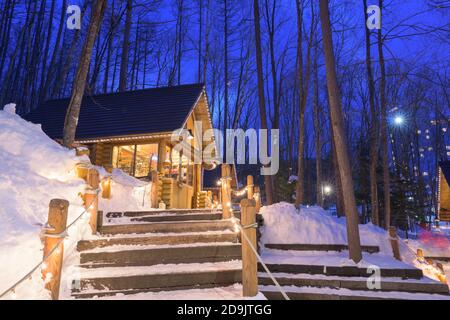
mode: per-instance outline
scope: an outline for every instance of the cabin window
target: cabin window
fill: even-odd
[[[171,157],[171,176],[176,179],[182,182],[191,186],[193,185],[193,168],[194,168],[192,160],[184,155],[180,157],[180,153],[176,150],[172,148]]]
[[[152,170],[156,170],[157,166],[158,144],[141,144],[139,145],[130,145],[114,146],[113,151],[113,167],[120,169],[126,173],[137,178],[147,177]]]

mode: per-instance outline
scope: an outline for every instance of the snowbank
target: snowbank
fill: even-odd
[[[346,219],[334,217],[330,215],[320,207],[315,206],[311,207],[302,207],[299,212],[294,205],[284,202],[269,206],[262,207],[260,211],[264,219],[264,226],[262,229],[262,243],[279,243],[286,244],[290,243],[315,244],[347,244]],[[380,252],[388,254],[392,254],[392,250],[389,242],[387,233],[382,229],[370,224],[365,225],[360,225],[360,234],[362,245],[376,245],[380,247]]]
[[[111,199],[107,200],[102,198],[99,204],[99,210],[103,210],[103,212],[120,211],[133,211],[146,210],[144,211],[152,210],[151,197],[151,191],[152,183],[138,180],[126,174],[121,170],[114,169],[111,175],[112,179],[111,184]],[[102,174],[101,169],[100,172]]]
[[[45,135],[40,126],[26,121],[14,113],[14,105],[8,105],[0,114],[0,263],[0,294],[31,270],[42,258],[42,244],[39,236],[42,226],[47,220],[49,201],[54,198],[66,199],[70,202],[68,223],[72,222],[84,211],[82,199],[77,195],[85,189],[84,181],[76,177],[75,166],[81,161],[89,161],[87,157],[76,157],[75,151],[66,149]],[[148,202],[150,189],[149,185],[126,175],[119,170],[115,170],[112,175],[112,200],[100,200],[99,207],[104,210],[126,210],[149,209],[150,205]],[[70,291],[72,270],[74,265],[79,264],[79,256],[75,249],[78,239],[92,237],[88,221],[89,217],[86,213],[68,232],[68,236],[64,244],[65,248],[61,292],[62,296]],[[14,294],[10,294],[5,298],[34,299],[49,299],[49,294],[43,287],[40,272],[36,271],[30,280],[18,287]],[[102,168],[98,168],[102,177],[108,173]],[[145,198],[144,207],[141,199]]]
[[[70,203],[68,222],[71,221],[82,212],[82,201],[78,194],[84,187],[84,182],[76,177],[74,167],[81,159],[75,156],[75,152],[62,147],[45,135],[39,126],[25,121],[14,114],[12,106],[3,111],[0,112],[0,259],[2,263],[0,268],[0,293],[6,289],[26,273],[42,259],[42,246],[39,236],[40,231],[47,218],[49,201],[54,198],[67,199]],[[47,292],[42,289],[42,283],[38,271],[27,285],[19,287],[16,293],[18,298],[48,298]],[[83,230],[74,229],[71,234],[84,234]]]

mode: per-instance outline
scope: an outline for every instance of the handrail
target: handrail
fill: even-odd
[[[30,280],[32,275],[39,267],[43,266],[48,259],[52,256],[54,252],[56,252],[60,244],[66,239],[63,236],[55,245],[45,257],[34,267],[24,276],[5,291],[0,294],[0,299],[2,298],[11,292],[14,292],[16,288],[26,280]],[[95,196],[88,207],[86,207],[84,211],[67,226],[62,232],[62,234],[65,234],[69,228],[75,224],[92,206],[98,198],[99,192],[100,194],[100,189],[97,189]],[[99,181],[103,181],[103,179]]]

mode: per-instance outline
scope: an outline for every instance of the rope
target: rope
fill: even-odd
[[[32,274],[39,268],[44,265],[45,262],[58,250],[60,246],[66,238],[62,237],[44,258],[24,276],[9,288],[0,295],[0,299],[12,292],[22,283],[26,280],[31,278]],[[75,219],[63,230],[62,234],[66,234],[68,229],[76,223],[91,207],[98,198],[100,191],[101,190],[97,189],[96,195],[89,206]]]
[[[257,223],[247,226],[243,227],[240,223],[235,222],[241,231],[241,235],[242,234],[252,250],[261,264],[266,272],[274,283],[277,288],[280,292],[285,300],[290,300],[290,299],[284,291],[278,282],[268,268],[258,253],[256,248],[255,248],[250,240],[247,236],[244,231],[244,229],[247,229],[251,227],[257,227]],[[235,220],[237,220],[233,212],[232,212],[234,221]]]

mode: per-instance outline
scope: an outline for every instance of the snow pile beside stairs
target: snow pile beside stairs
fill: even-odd
[[[84,181],[76,177],[75,165],[86,158],[76,156],[75,151],[66,149],[45,135],[40,126],[26,121],[14,113],[14,105],[8,105],[0,114],[0,277],[0,294],[24,275],[42,259],[42,244],[39,236],[42,226],[47,220],[49,201],[54,198],[67,199],[70,203],[68,220],[69,224],[84,211],[82,200],[78,195],[85,187]],[[119,171],[114,171],[113,176],[113,199],[104,202],[100,198],[100,208],[120,210],[135,210],[142,202],[142,193],[147,185],[133,178],[127,178]],[[91,236],[87,220],[90,218],[86,215],[70,229],[65,245],[64,268],[74,262],[77,258],[74,247],[79,239]],[[24,299],[48,299],[49,295],[43,288],[43,284],[39,272],[35,272],[31,280],[18,287],[14,296]],[[117,207],[129,193],[139,195],[139,191],[141,196],[130,197],[124,206]],[[101,175],[107,174],[101,170]],[[62,283],[62,288],[67,284]]]
[[[304,244],[347,244],[346,219],[334,217],[329,214],[322,208],[317,206],[309,207],[301,207],[299,212],[294,205],[284,202],[264,207],[260,211],[264,219],[264,224],[261,241],[264,243],[276,243],[287,244],[291,243]],[[381,253],[392,255],[392,251],[387,233],[382,229],[371,224],[359,226],[362,245],[368,245],[379,246]]]

